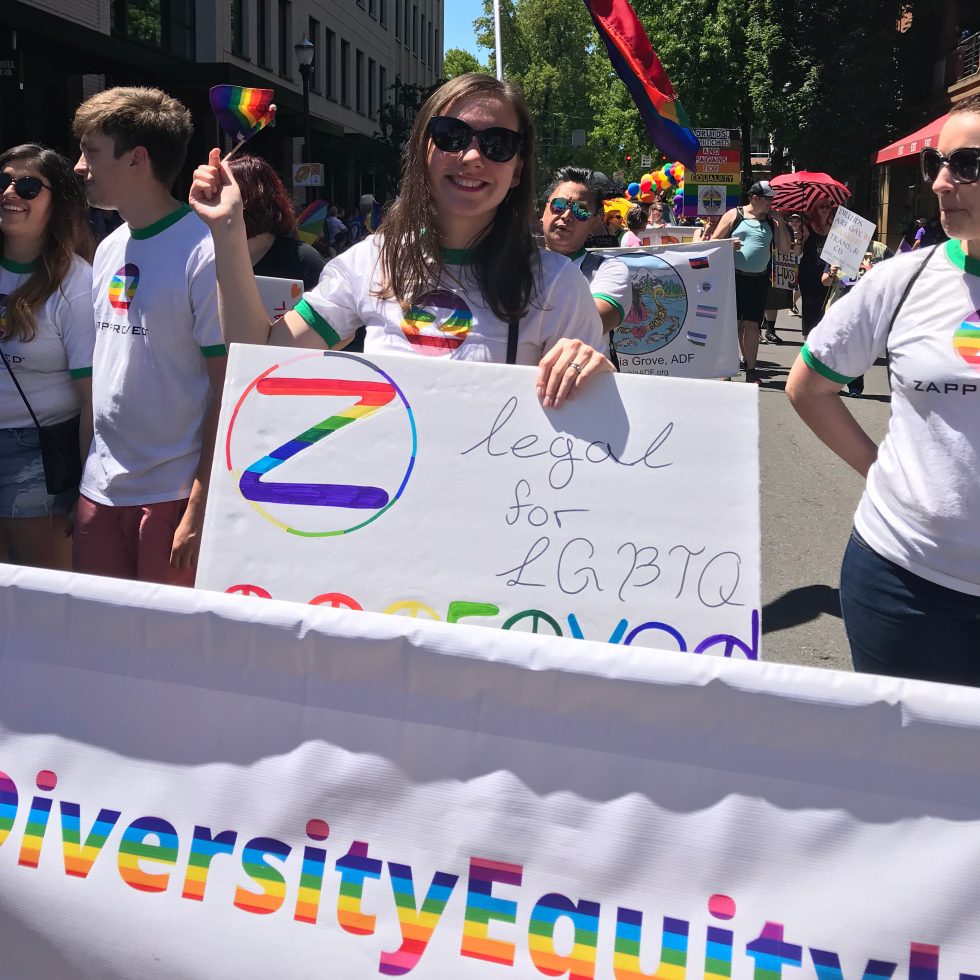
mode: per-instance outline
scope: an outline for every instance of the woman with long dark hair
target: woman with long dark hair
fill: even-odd
[[[2,326],[0,345],[0,507],[0,557],[6,561],[68,570],[72,566],[68,516],[78,492],[47,493],[38,430],[30,411],[42,427],[79,416],[80,458],[85,458],[92,436],[91,370],[95,331],[92,303],[92,236],[87,222],[85,195],[68,159],[37,144],[24,144],[0,153],[0,319]]]
[[[538,391],[544,406],[558,405],[593,374],[613,368],[596,348],[601,342],[601,324],[585,279],[564,257],[538,249],[530,232],[534,218],[534,128],[527,108],[516,89],[485,74],[466,74],[451,80],[435,91],[418,112],[404,154],[400,200],[387,211],[382,230],[329,263],[317,288],[308,292],[293,311],[269,326],[251,278],[238,188],[217,150],[195,172],[189,202],[212,229],[217,265],[221,317],[226,341],[308,347],[342,348],[362,324],[366,326],[365,351],[437,355],[491,362],[507,361],[509,336],[517,335],[516,363],[539,364]]]

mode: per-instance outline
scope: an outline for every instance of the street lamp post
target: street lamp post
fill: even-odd
[[[313,62],[315,51],[314,44],[304,35],[302,39],[294,45],[294,49],[297,61],[302,78],[303,90],[304,132],[303,162],[308,164],[312,162],[311,127],[310,102],[309,96],[311,76],[313,72]],[[316,189],[307,184],[306,191],[306,204],[310,203],[313,199]]]

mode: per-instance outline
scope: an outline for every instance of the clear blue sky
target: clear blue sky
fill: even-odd
[[[446,0],[444,7],[444,22],[445,50],[452,48],[461,48],[475,55],[483,62],[487,52],[476,47],[473,32],[473,21],[484,13],[482,0]]]

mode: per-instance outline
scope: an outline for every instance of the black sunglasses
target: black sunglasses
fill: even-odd
[[[490,161],[502,163],[511,160],[520,150],[523,138],[521,133],[502,127],[492,127],[481,130],[476,130],[460,119],[448,116],[434,116],[428,123],[428,133],[435,146],[443,152],[456,153],[467,150],[475,136],[482,155]]]
[[[556,215],[561,215],[570,209],[574,218],[583,222],[592,218],[593,214],[590,210],[580,203],[568,199],[563,197],[556,197],[549,202],[549,206],[552,213]]]
[[[5,172],[0,172],[0,193],[4,192],[12,184],[17,195],[22,199],[31,200],[37,197],[43,188],[52,189],[49,185],[45,184],[39,178],[32,176],[25,176],[15,179],[9,174]]]
[[[959,183],[973,183],[980,179],[980,147],[965,147],[956,149],[948,156],[944,156],[937,149],[929,147],[922,150],[920,156],[921,171],[926,181],[933,182],[937,179],[944,165],[949,167],[951,176]]]

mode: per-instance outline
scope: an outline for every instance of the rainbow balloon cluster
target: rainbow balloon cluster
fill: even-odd
[[[683,184],[684,178],[684,168],[682,164],[675,162],[665,164],[661,169],[644,174],[640,177],[639,181],[633,181],[628,185],[626,193],[628,198],[643,203],[650,203],[662,192],[672,187],[677,188]]]

